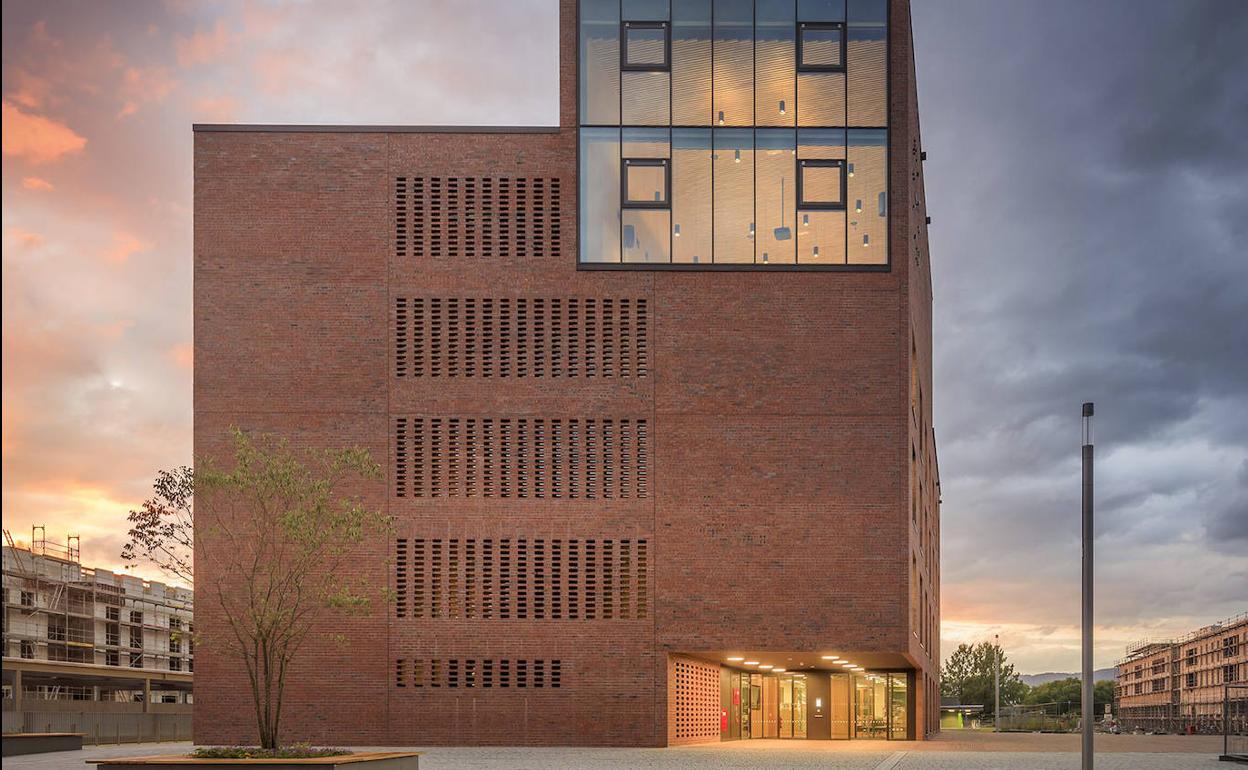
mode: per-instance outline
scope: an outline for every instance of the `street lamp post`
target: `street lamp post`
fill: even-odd
[[[994,635],[994,725],[994,731],[999,732],[1000,690],[1001,652],[999,641],[999,635]]]
[[[1094,765],[1093,722],[1094,716],[1093,649],[1093,449],[1092,420],[1094,409],[1092,401],[1082,404],[1082,742],[1082,770],[1092,770]]]

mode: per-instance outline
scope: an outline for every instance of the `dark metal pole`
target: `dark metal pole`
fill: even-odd
[[[1092,401],[1082,404],[1082,761],[1081,770],[1093,770],[1094,762],[1093,724],[1094,716],[1093,623],[1093,453],[1092,419],[1094,410]]]
[[[994,732],[999,732],[1000,689],[1001,653],[999,643],[999,635],[994,635],[994,694]]]

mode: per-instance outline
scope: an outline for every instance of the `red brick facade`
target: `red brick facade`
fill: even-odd
[[[399,606],[377,606],[369,616],[329,620],[302,653],[287,696],[285,739],[340,744],[569,744],[658,745],[677,741],[672,723],[673,655],[739,649],[892,656],[913,670],[916,736],[936,730],[939,626],[938,486],[931,426],[931,295],[908,3],[892,0],[890,272],[673,272],[577,270],[575,1],[562,0],[560,128],[525,132],[196,130],[195,148],[195,456],[221,455],[229,425],[290,436],[296,444],[368,447],[389,472],[364,493],[396,520],[394,537],[359,549],[359,577],[396,589]],[[228,743],[255,739],[250,701],[241,667],[212,651],[221,621],[208,602],[197,612],[196,742]]]

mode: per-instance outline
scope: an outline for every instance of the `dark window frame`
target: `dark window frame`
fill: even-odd
[[[843,159],[799,159],[797,165],[797,211],[844,211],[847,207],[847,161]],[[806,201],[805,192],[804,172],[806,167],[821,168],[839,168],[841,171],[840,202],[816,201]]]
[[[622,209],[671,210],[671,158],[639,158],[629,157],[621,158],[620,167],[620,204]],[[663,199],[659,201],[633,201],[628,198],[628,169],[635,166],[642,167],[664,167],[664,192]]]
[[[622,20],[620,24],[620,66],[621,72],[671,72],[671,24],[667,21],[656,21]],[[662,64],[644,63],[631,63],[628,58],[628,32],[630,28],[635,29],[659,29],[664,31],[664,57]]]
[[[826,72],[846,72],[847,38],[846,24],[842,22],[799,22],[797,26],[796,71],[813,73]],[[834,30],[839,32],[840,42],[840,65],[806,64],[804,58],[804,32],[809,29],[814,30]]]

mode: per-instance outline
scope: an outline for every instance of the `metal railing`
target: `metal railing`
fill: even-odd
[[[1223,705],[1223,734],[1224,742],[1222,758],[1243,761],[1248,761],[1248,684],[1227,684],[1224,689],[1225,693]]]

